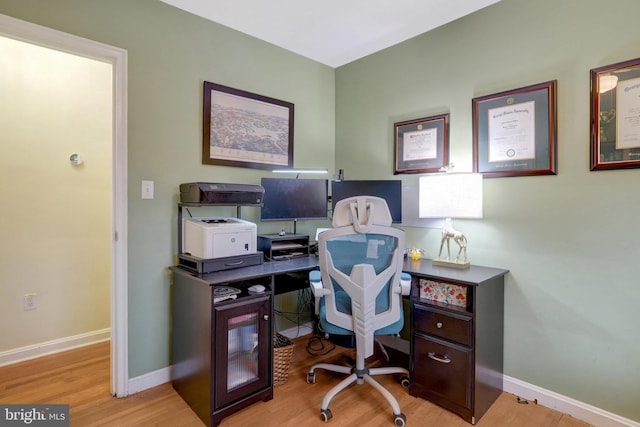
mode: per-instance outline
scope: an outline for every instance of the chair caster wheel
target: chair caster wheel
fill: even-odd
[[[406,425],[406,416],[402,413],[398,414],[394,414],[394,425],[398,427],[405,427]]]
[[[332,414],[330,409],[321,409],[320,414],[320,419],[326,423],[327,422],[332,418]]]
[[[312,384],[316,383],[315,382],[315,372],[309,372],[307,375],[307,383]]]
[[[403,388],[408,388],[410,385],[410,381],[409,377],[406,377],[406,376],[402,378],[400,383]]]

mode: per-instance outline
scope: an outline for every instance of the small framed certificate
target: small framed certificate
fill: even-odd
[[[590,167],[591,171],[600,170],[630,168],[640,168],[640,58],[597,68],[591,70],[591,125],[590,129],[591,145]]]
[[[473,155],[474,171],[481,173],[486,177],[494,177],[557,174],[556,85],[556,80],[472,99],[473,115]]]
[[[436,172],[449,164],[449,113],[434,116],[394,123],[394,139],[395,151],[394,174]]]

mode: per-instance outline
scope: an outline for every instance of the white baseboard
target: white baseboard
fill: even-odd
[[[503,390],[530,401],[537,401],[538,404],[566,414],[597,427],[640,427],[640,423],[622,417],[568,397],[505,375],[503,382]]]
[[[17,363],[36,358],[69,350],[102,342],[111,340],[110,328],[99,330],[64,338],[49,341],[41,343],[0,352],[0,367]]]
[[[309,334],[313,333],[313,322],[308,322],[303,324],[278,332],[282,335],[286,336],[287,338],[292,339]]]
[[[171,381],[171,367],[167,367],[161,369],[138,376],[139,377],[130,378],[128,382],[128,396],[163,384]],[[313,322],[309,322],[296,327],[291,328],[278,332],[281,334],[291,339],[301,336],[309,334],[313,331]]]
[[[507,392],[549,408],[568,415],[597,427],[640,427],[640,423],[603,410],[576,400],[525,382],[504,374],[503,381],[503,390]],[[133,378],[129,379],[128,386],[128,394],[133,394],[171,381],[171,366]],[[278,332],[292,339],[312,332],[313,324],[309,322],[299,326]]]
[[[138,376],[139,377],[130,378],[128,382],[128,396],[163,384],[171,381],[171,367],[160,368],[161,369]]]

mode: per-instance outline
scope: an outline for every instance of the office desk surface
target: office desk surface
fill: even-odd
[[[404,262],[403,271],[423,277],[443,281],[449,280],[472,286],[477,286],[483,283],[504,275],[509,272],[505,269],[479,266],[472,265],[467,269],[460,269],[437,266],[433,266],[430,259],[413,260],[407,257]]]
[[[318,268],[320,259],[314,255],[280,261],[269,261],[258,265],[220,271],[201,275],[193,273],[178,267],[172,267],[171,270],[178,273],[193,276],[211,285],[217,285],[288,273],[308,271]],[[408,258],[404,262],[403,271],[424,277],[440,280],[449,280],[474,286],[479,285],[494,278],[507,274],[508,270],[496,268],[472,265],[467,269],[459,269],[437,266],[433,266],[430,259],[422,259],[415,261]]]
[[[210,285],[217,285],[236,282],[258,278],[296,272],[310,271],[317,268],[319,264],[319,259],[314,254],[307,257],[302,257],[279,261],[270,261],[257,265],[215,272],[201,275],[196,273],[192,273],[179,267],[170,267],[173,272],[192,276]]]

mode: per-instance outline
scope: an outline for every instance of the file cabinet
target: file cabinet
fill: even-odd
[[[504,280],[507,270],[486,267],[472,266],[467,270],[457,270],[444,267],[434,267],[429,260],[409,261],[405,262],[405,271],[412,274],[411,310],[410,367],[411,384],[409,390],[411,395],[429,400],[459,415],[471,424],[475,424],[502,392],[503,372],[503,338]],[[432,280],[447,284],[464,287],[466,291],[466,304],[461,306],[420,297],[420,285],[426,280]]]

